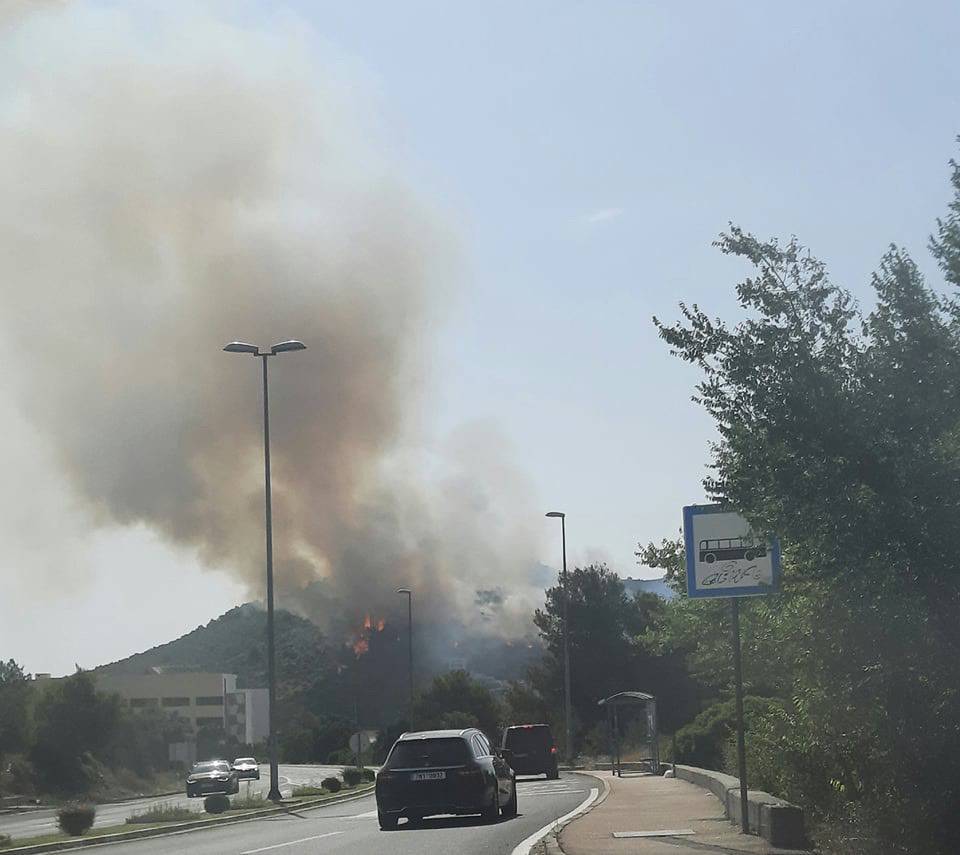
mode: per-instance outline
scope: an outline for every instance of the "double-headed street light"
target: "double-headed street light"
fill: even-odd
[[[564,668],[564,694],[566,750],[568,763],[572,763],[573,754],[571,716],[572,716],[569,646],[569,594],[566,557],[565,528],[565,513],[557,511],[547,512],[546,517],[561,519],[563,564],[562,575],[563,607],[563,646]]]
[[[267,359],[280,353],[305,349],[305,344],[296,340],[288,340],[272,346],[269,352],[261,352],[257,346],[241,342],[231,342],[222,349],[227,352],[248,354],[262,359],[264,431],[265,497],[266,563],[268,676],[269,707],[268,712],[270,783],[268,798],[272,801],[280,801],[282,797],[279,787],[277,742],[274,721],[276,693],[274,627],[273,564],[269,423],[268,378]]]
[[[412,611],[412,590],[408,588],[397,588],[396,593],[402,595],[406,595],[408,600],[408,653],[409,657],[408,664],[409,688],[409,726],[412,731],[414,728],[414,689],[413,666],[413,634]]]

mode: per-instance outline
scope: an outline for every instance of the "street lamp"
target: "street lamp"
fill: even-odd
[[[571,717],[572,713],[571,702],[571,692],[569,646],[569,612],[568,608],[569,598],[566,556],[565,527],[565,512],[551,511],[545,515],[550,518],[557,518],[561,519],[563,567],[562,573],[563,607],[563,638],[565,727],[567,761],[571,764],[573,755]]]
[[[268,375],[267,361],[269,357],[285,352],[305,349],[305,344],[296,340],[289,340],[273,345],[269,352],[261,352],[257,346],[241,342],[231,342],[222,349],[227,352],[248,354],[262,358],[264,430],[265,497],[266,565],[268,674],[268,689],[269,697],[268,714],[270,778],[269,800],[276,802],[282,799],[279,786],[277,742],[274,721],[276,692],[274,622],[273,569],[270,450],[269,431]]]
[[[413,667],[413,642],[412,605],[412,590],[408,588],[398,588],[395,593],[399,594],[406,595],[408,600],[408,650],[409,662],[408,666],[409,682],[409,726],[412,730],[414,726],[413,722],[414,714],[414,690]]]

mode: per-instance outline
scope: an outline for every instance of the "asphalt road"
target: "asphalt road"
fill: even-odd
[[[441,817],[426,819],[420,827],[409,827],[403,821],[396,831],[382,832],[377,824],[375,799],[372,795],[339,804],[292,814],[263,818],[236,824],[186,832],[174,836],[110,844],[109,855],[166,855],[173,852],[188,852],[192,855],[366,855],[387,851],[391,855],[449,855],[511,855],[515,847],[535,832],[572,810],[587,798],[595,782],[584,776],[563,774],[559,780],[521,780],[518,785],[518,816],[487,824],[478,817]],[[84,848],[70,851],[90,851],[91,847]]]
[[[94,827],[100,827],[123,824],[128,816],[141,812],[151,805],[160,804],[183,805],[201,811],[203,799],[199,798],[188,799],[184,793],[176,796],[152,797],[116,803],[98,805]],[[56,809],[43,809],[35,811],[0,815],[0,832],[15,838],[31,837],[58,832]],[[280,765],[279,769],[281,794],[287,797],[296,785],[319,785],[323,778],[339,775],[343,767],[299,765]],[[261,765],[261,780],[241,780],[239,795],[261,793],[265,796],[269,790],[269,765]]]

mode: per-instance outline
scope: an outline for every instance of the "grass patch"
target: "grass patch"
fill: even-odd
[[[327,795],[329,792],[321,787],[307,785],[305,786],[297,786],[292,791],[292,796],[295,798],[299,798],[317,796]]]
[[[145,824],[187,821],[201,818],[201,812],[195,809],[170,803],[162,803],[148,807],[143,811],[132,815],[125,820],[126,824]]]
[[[266,807],[274,807],[274,803],[270,801],[261,793],[256,794],[236,795],[230,799],[231,810],[254,810]]]

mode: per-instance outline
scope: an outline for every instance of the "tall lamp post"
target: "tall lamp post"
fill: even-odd
[[[409,694],[409,728],[414,729],[414,690],[413,667],[413,634],[412,611],[412,590],[408,588],[399,588],[395,590],[397,594],[406,595],[408,600],[408,658]]]
[[[282,799],[279,787],[277,740],[274,724],[276,692],[274,623],[273,561],[269,424],[268,379],[268,358],[280,353],[305,349],[305,344],[296,340],[288,340],[272,346],[269,352],[261,352],[257,346],[241,342],[231,342],[222,349],[227,352],[248,354],[262,359],[263,404],[264,422],[265,516],[266,546],[267,633],[268,667],[268,689],[269,697],[268,714],[270,778],[269,800],[276,802]]]
[[[563,644],[564,666],[564,694],[566,751],[568,763],[572,763],[573,753],[571,715],[572,715],[569,646],[569,612],[568,608],[569,596],[566,555],[565,528],[565,512],[551,511],[545,515],[551,518],[557,518],[561,519],[563,565],[562,576],[563,604]]]

